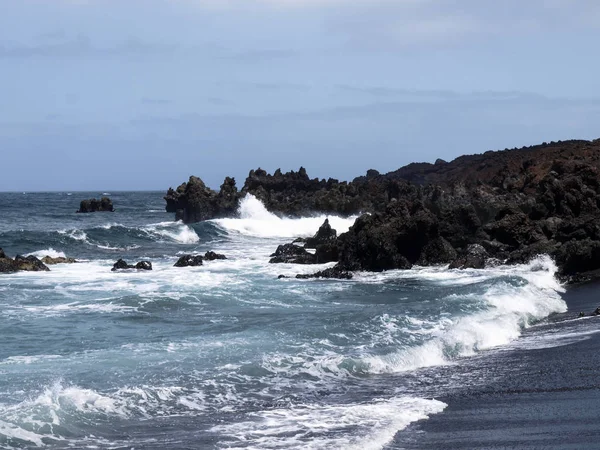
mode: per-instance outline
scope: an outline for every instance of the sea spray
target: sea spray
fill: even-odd
[[[239,218],[231,219],[216,219],[212,221],[227,230],[249,236],[268,238],[282,238],[309,237],[315,234],[327,217],[332,227],[340,234],[347,231],[354,222],[357,216],[353,216],[345,218],[334,215],[330,216],[321,214],[311,217],[295,218],[281,217],[269,212],[261,201],[251,194],[247,194],[241,201],[238,211]]]

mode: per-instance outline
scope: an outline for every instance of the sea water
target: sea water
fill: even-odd
[[[317,280],[277,279],[280,274],[312,273],[332,265],[269,264],[269,256],[279,244],[314,234],[327,216],[288,218],[272,214],[252,195],[242,200],[238,217],[187,225],[172,219],[159,192],[113,192],[114,213],[75,214],[80,200],[100,193],[0,193],[0,245],[8,255],[25,254],[75,257],[79,263],[50,266],[51,271],[0,274],[0,448],[107,448],[382,449],[407,425],[443,411],[446,405],[436,399],[450,383],[485,383],[485,375],[475,380],[459,373],[453,380],[437,378],[435,368],[461,364],[472,356],[516,342],[524,329],[542,323],[550,314],[567,310],[551,259],[542,255],[526,265],[497,267],[484,270],[449,270],[444,266],[371,273],[356,273],[353,280]],[[204,254],[208,249],[227,255],[227,260],[207,261],[200,267],[173,268],[179,256],[189,253]],[[132,263],[145,259],[152,261],[153,271],[110,271],[118,257]],[[339,234],[348,230],[355,218],[328,217]]]

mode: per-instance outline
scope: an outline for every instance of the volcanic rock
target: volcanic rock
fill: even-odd
[[[113,271],[130,269],[145,270],[152,270],[152,265],[150,261],[141,261],[134,265],[130,265],[124,259],[119,259],[113,266],[111,270]]]
[[[79,210],[76,212],[80,213],[101,212],[114,212],[112,201],[107,197],[102,197],[100,200],[96,199],[83,200],[81,201]]]
[[[14,261],[19,271],[49,271],[50,269],[40,260],[36,257],[32,255],[26,257],[19,255],[17,255],[14,260]]]
[[[325,278],[336,279],[352,279],[353,275],[351,272],[344,270],[336,266],[331,268],[320,271],[313,274],[300,274],[296,275],[297,279]]]
[[[204,259],[208,261],[219,260],[224,260],[228,258],[225,255],[216,253],[213,251],[207,251],[204,256]]]
[[[305,248],[292,244],[284,244],[278,246],[275,252],[271,256],[269,263],[283,263],[306,264],[312,264],[316,263],[316,259],[315,255],[308,252]]]
[[[188,254],[180,257],[176,263],[175,262],[174,267],[182,267],[195,266],[199,266],[203,265],[203,256],[199,255],[192,255]]]
[[[77,262],[74,258],[64,257],[56,257],[46,256],[41,259],[43,263],[47,265],[64,264],[76,263]]]
[[[336,240],[337,236],[336,230],[332,228],[329,222],[328,217],[321,226],[313,237],[306,239],[304,247],[316,249],[320,245],[331,243],[331,242]]]

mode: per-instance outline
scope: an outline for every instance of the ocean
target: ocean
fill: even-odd
[[[456,412],[481,408],[486,396],[468,406],[466,392],[509,392],[524,371],[538,374],[527,362],[542,349],[568,348],[596,334],[594,319],[578,319],[568,311],[565,290],[554,277],[557,268],[549,257],[541,256],[526,265],[503,266],[482,270],[449,270],[444,267],[423,267],[379,273],[356,273],[352,280],[317,280],[277,279],[280,274],[312,273],[332,265],[268,264],[269,256],[279,244],[314,234],[326,217],[281,218],[267,211],[257,199],[248,195],[240,205],[239,218],[214,220],[190,225],[175,221],[165,210],[161,192],[0,193],[0,245],[8,255],[25,254],[75,257],[79,263],[50,266],[51,272],[22,272],[0,276],[0,448],[199,449],[354,449],[443,448],[457,430]],[[81,200],[109,193],[117,211],[111,213],[75,214]],[[202,267],[172,267],[180,255],[210,250],[227,255],[228,260],[206,261]],[[121,257],[130,263],[150,259],[154,270],[111,272],[112,264]],[[329,217],[332,227],[341,234],[353,224],[354,218]],[[465,448],[506,448],[483,440],[469,447],[479,436],[463,437]],[[540,382],[558,384],[539,374]]]

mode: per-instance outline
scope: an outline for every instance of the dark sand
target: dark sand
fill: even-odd
[[[549,318],[548,323],[528,329],[516,343],[508,348],[491,351],[469,360],[465,364],[445,369],[446,377],[470,378],[473,382],[460,387],[448,387],[448,395],[435,397],[448,404],[446,410],[425,420],[413,424],[398,434],[389,449],[600,449],[600,316],[576,319],[578,312],[583,310],[587,315],[600,305],[600,284],[595,283],[571,288],[563,295],[570,311]]]

